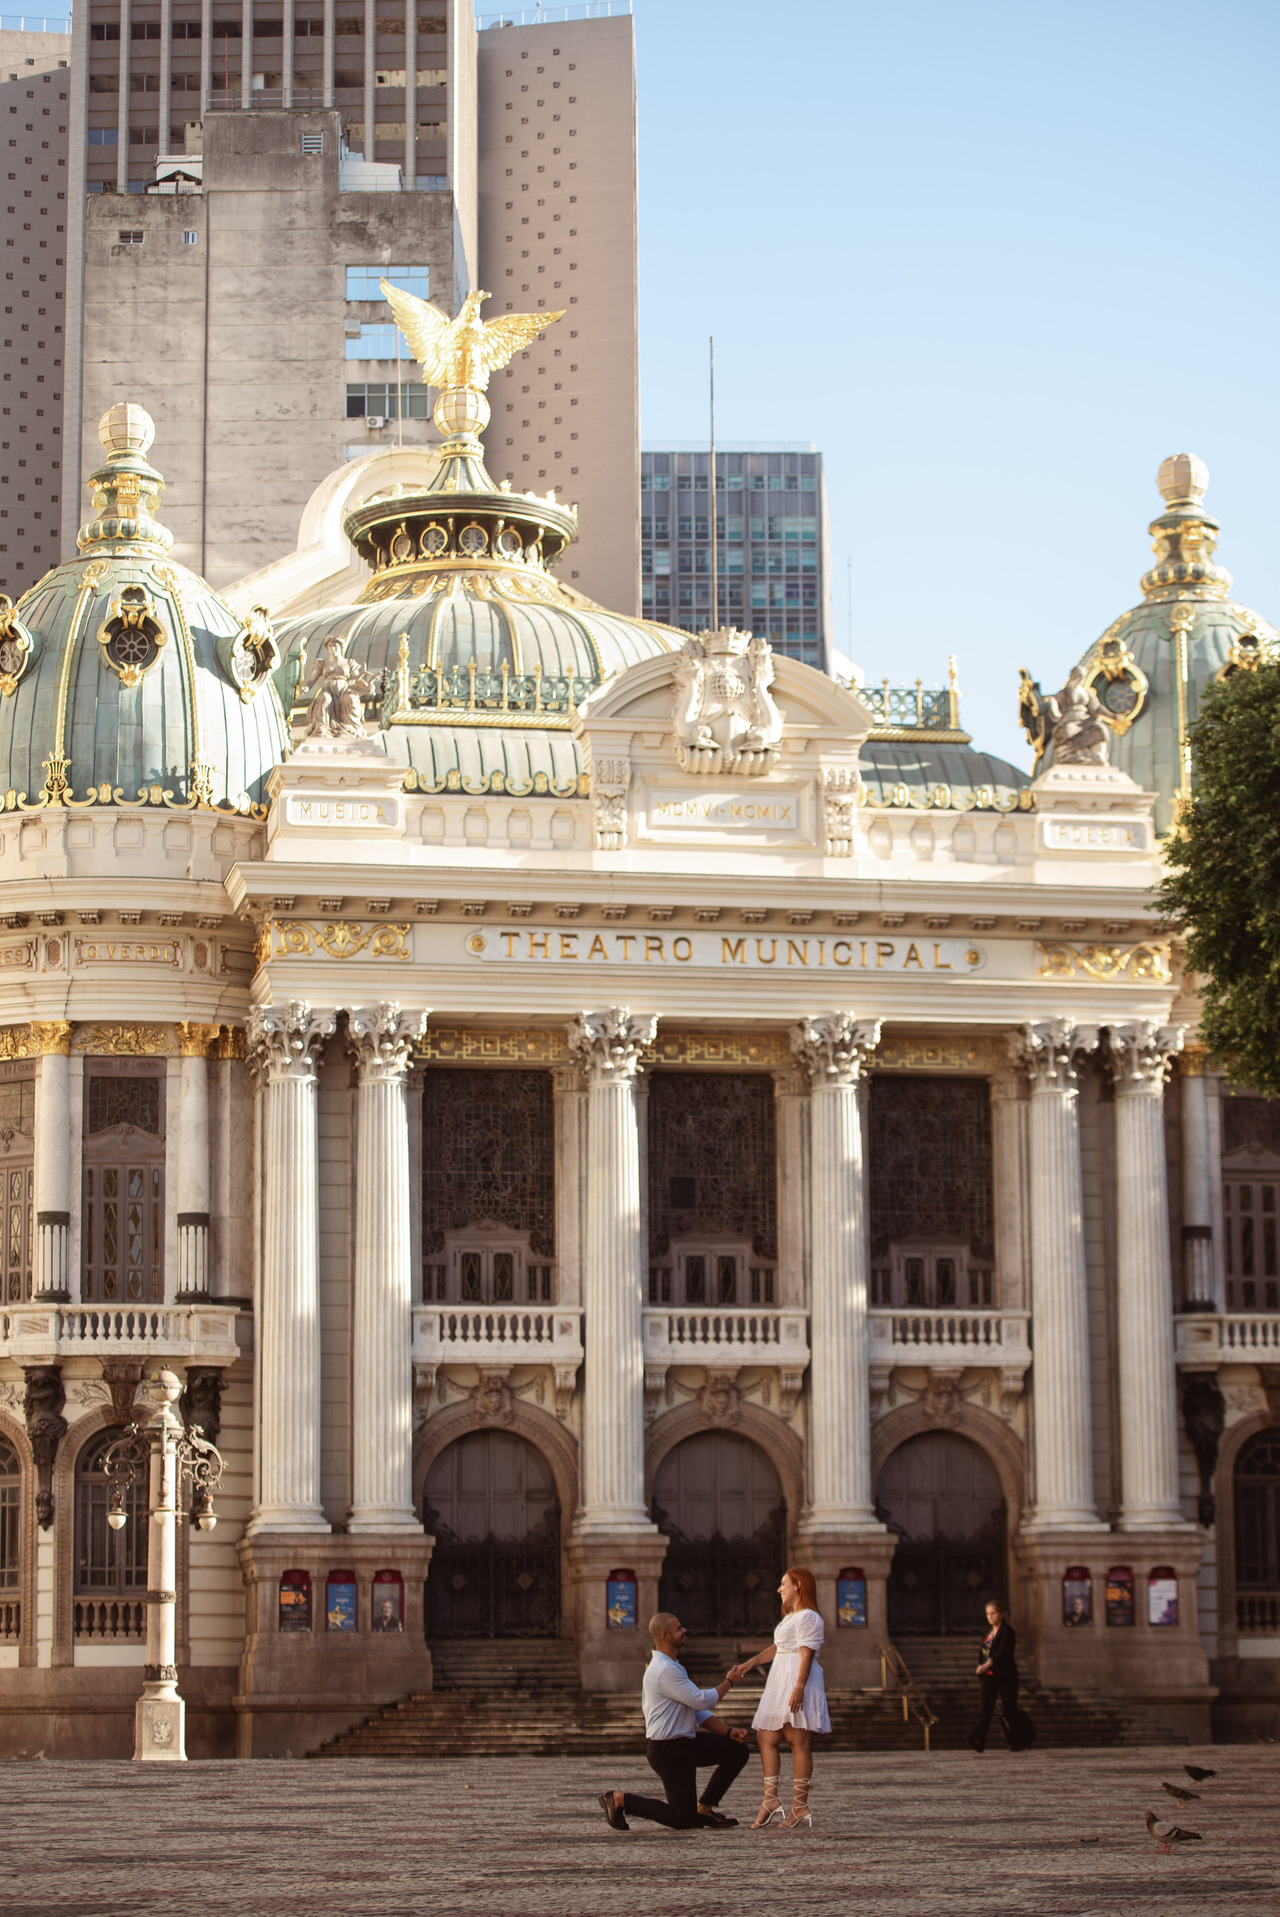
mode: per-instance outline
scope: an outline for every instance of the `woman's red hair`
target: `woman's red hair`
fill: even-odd
[[[816,1582],[813,1573],[806,1568],[788,1568],[785,1574],[799,1592],[801,1600],[800,1608],[818,1612]]]

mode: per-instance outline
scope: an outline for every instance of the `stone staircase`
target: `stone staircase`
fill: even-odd
[[[470,1756],[643,1754],[645,1729],[638,1695],[644,1662],[637,1656],[636,1689],[624,1694],[591,1694],[579,1690],[574,1648],[565,1641],[457,1640],[432,1646],[436,1689],[401,1700],[311,1753],[316,1757],[441,1758]],[[1156,1710],[1116,1703],[1101,1694],[1043,1688],[1032,1678],[1023,1681],[1022,1700],[1035,1721],[1040,1746],[1131,1746],[1187,1742],[1163,1725]],[[930,1738],[934,1749],[963,1749],[977,1709],[976,1647],[970,1639],[903,1639],[897,1647],[937,1719]],[[901,1693],[873,1689],[829,1691],[833,1749],[901,1752],[923,1748],[921,1724],[904,1720]],[[764,1640],[703,1639],[689,1643],[684,1662],[695,1681],[709,1687],[732,1664],[761,1647]],[[761,1672],[722,1702],[718,1713],[730,1724],[750,1725],[763,1680]]]

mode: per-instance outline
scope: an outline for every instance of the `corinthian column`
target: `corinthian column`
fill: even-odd
[[[1163,1090],[1170,1063],[1182,1045],[1182,1030],[1146,1020],[1108,1029],[1108,1053],[1115,1086],[1118,1333],[1122,1502],[1120,1526],[1125,1529],[1164,1527],[1184,1522],[1178,1492],[1175,1361],[1163,1101]]]
[[[856,1021],[850,1013],[804,1019],[792,1032],[792,1046],[810,1077],[811,1183],[811,1395],[809,1433],[807,1532],[876,1526],[870,1479],[870,1425],[868,1291],[866,1211],[858,1089],[860,1074],[881,1033],[879,1021]]]
[[[353,1298],[353,1496],[348,1531],[357,1532],[403,1527],[422,1532],[413,1508],[412,1477],[413,1400],[411,1302],[410,1180],[406,1076],[414,1043],[424,1035],[427,1015],[402,1013],[399,1004],[383,1002],[374,1008],[348,1013],[348,1043],[358,1065],[356,1228]]]
[[[1034,1362],[1032,1404],[1035,1442],[1035,1501],[1028,1528],[1036,1530],[1098,1526],[1093,1490],[1088,1310],[1078,1112],[1077,1061],[1098,1046],[1098,1032],[1061,1018],[1025,1025],[1010,1043],[1013,1055],[1030,1076],[1029,1147]]]
[[[68,1268],[72,1154],[70,1104],[71,1024],[63,1019],[31,1022],[32,1039],[42,1058],[35,1091],[33,1180],[36,1233],[33,1285],[34,1298],[47,1302],[69,1301]]]
[[[259,1502],[248,1527],[249,1536],[262,1531],[328,1531],[320,1500],[320,1434],[321,1430],[316,1059],[324,1040],[336,1030],[335,1014],[315,1011],[303,1001],[285,1007],[254,1010],[247,1026],[248,1058],[264,1092],[263,1238],[257,1331],[260,1452]]]
[[[651,1533],[644,1493],[643,1450],[643,1341],[644,1257],[635,1080],[641,1052],[656,1032],[657,1018],[617,1006],[601,1013],[581,1013],[570,1028],[569,1041],[587,1079],[587,1218],[583,1284],[585,1340],[582,1447],[582,1532],[635,1527]]]

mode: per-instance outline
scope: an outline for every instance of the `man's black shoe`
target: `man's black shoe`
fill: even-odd
[[[630,1827],[621,1808],[616,1805],[613,1792],[603,1792],[597,1796],[597,1801],[604,1812],[607,1822],[612,1829],[629,1832]]]
[[[712,1808],[698,1813],[700,1822],[713,1828],[721,1828],[725,1829],[738,1827],[738,1820],[732,1817],[720,1813]]]

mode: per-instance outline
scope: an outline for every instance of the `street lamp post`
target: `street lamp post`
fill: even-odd
[[[213,1491],[221,1481],[224,1460],[215,1445],[205,1439],[196,1425],[186,1434],[172,1407],[183,1389],[176,1373],[157,1366],[146,1373],[141,1386],[151,1408],[144,1422],[130,1424],[125,1433],[104,1455],[103,1468],[112,1485],[107,1522],[116,1531],[126,1523],[125,1491],[132,1483],[148,1482],[147,1653],[143,1690],[135,1712],[135,1761],[185,1761],[185,1704],[177,1691],[176,1644],[176,1531],[181,1480],[191,1481],[197,1524],[205,1532],[214,1529]]]

